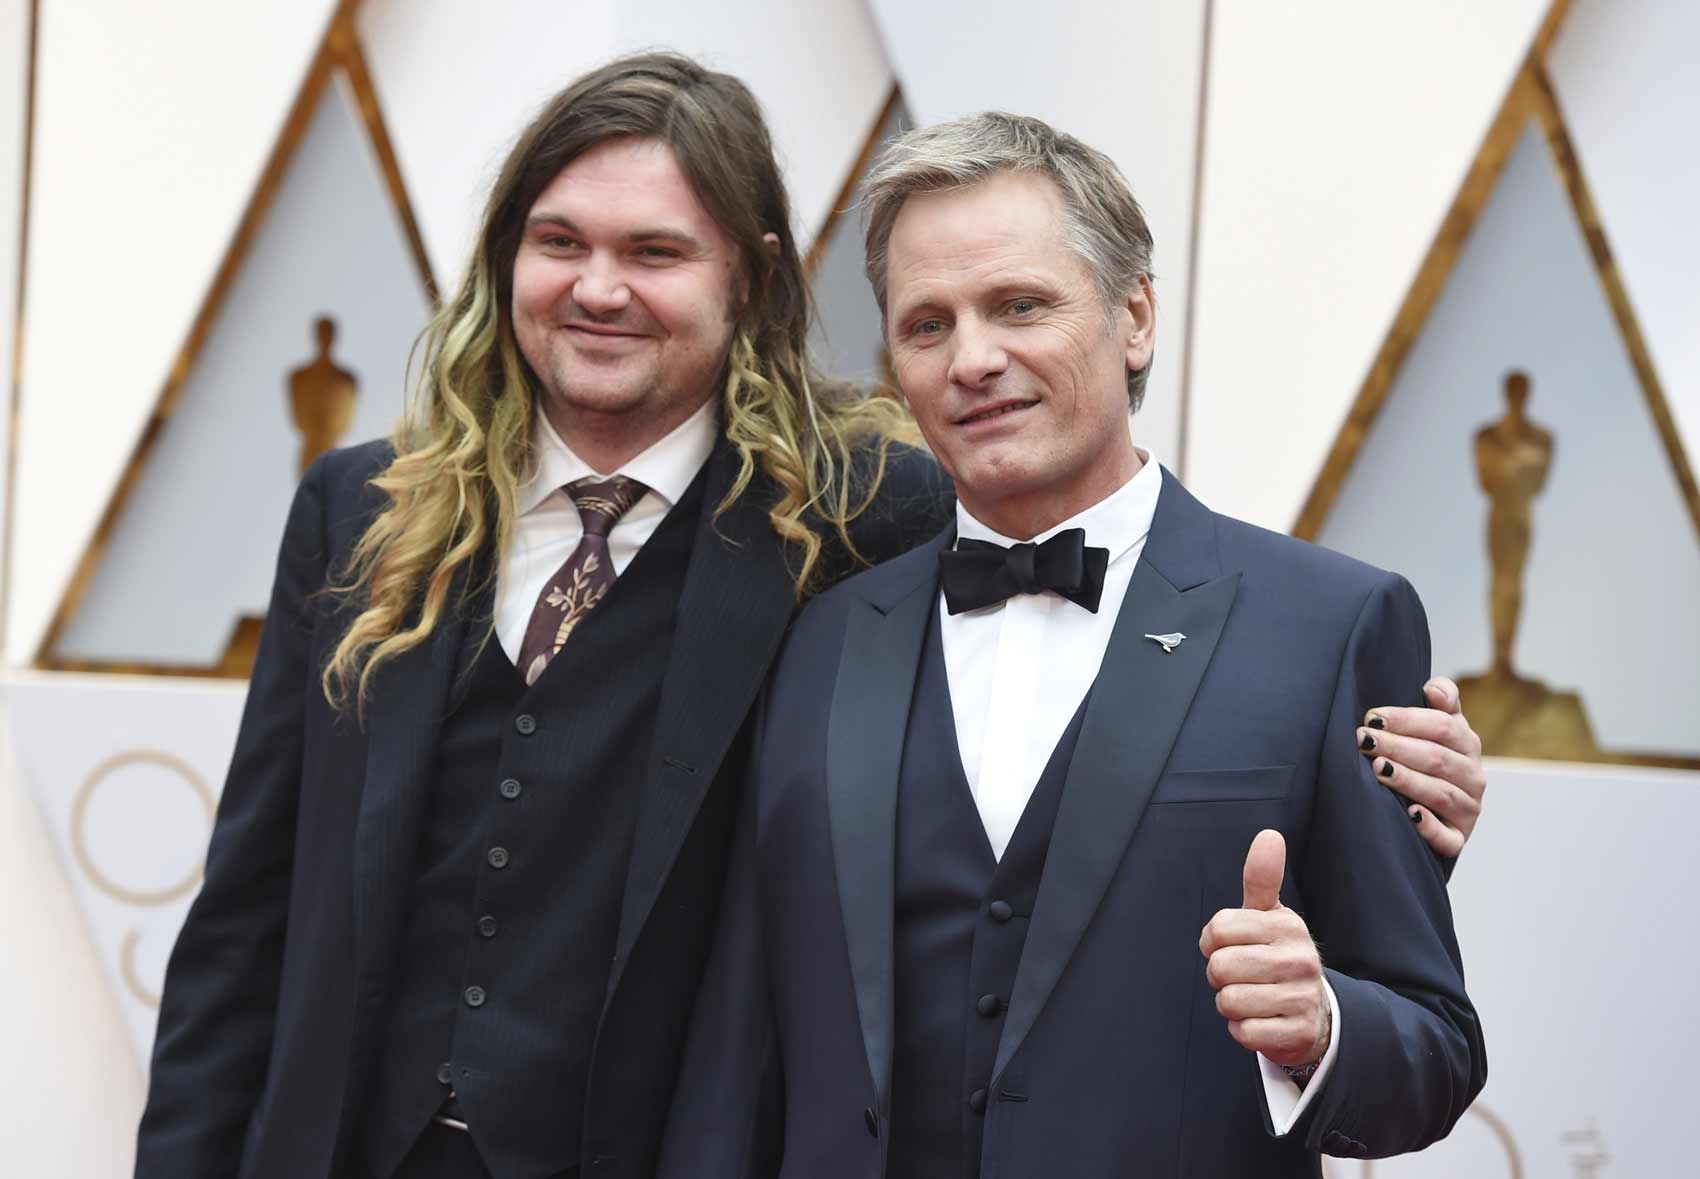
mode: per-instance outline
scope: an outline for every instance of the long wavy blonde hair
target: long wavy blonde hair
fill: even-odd
[[[669,145],[704,207],[741,252],[747,296],[734,327],[723,374],[722,431],[740,456],[740,470],[717,511],[723,512],[763,478],[772,486],[767,518],[794,555],[793,575],[800,598],[820,577],[824,532],[834,532],[852,557],[858,557],[846,526],[871,503],[885,469],[886,448],[892,439],[913,437],[907,414],[896,402],[824,380],[811,368],[805,345],[812,306],[791,228],[789,202],[758,104],[742,82],[675,54],[650,53],[621,58],[583,77],[554,98],[519,136],[488,198],[478,247],[453,297],[437,311],[423,334],[409,412],[394,437],[395,458],[373,484],[389,497],[330,586],[357,611],[322,673],[322,688],[333,707],[362,706],[378,667],[427,639],[451,606],[456,580],[494,540],[496,561],[485,566],[485,578],[501,564],[516,516],[518,493],[532,463],[531,438],[538,386],[516,343],[511,320],[512,272],[526,216],[539,194],[569,162],[594,145],[619,137],[656,138]],[[853,452],[871,439],[874,462],[853,464]],[[781,239],[776,259],[762,241],[769,231]],[[469,576],[461,581],[463,597],[482,587]]]

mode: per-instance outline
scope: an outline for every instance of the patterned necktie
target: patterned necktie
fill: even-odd
[[[563,566],[545,583],[530,619],[521,648],[519,661],[527,686],[534,684],[552,657],[561,649],[568,637],[611,588],[616,580],[607,542],[609,531],[648,490],[642,483],[619,475],[603,480],[581,479],[564,488],[576,505],[583,527],[583,537]]]

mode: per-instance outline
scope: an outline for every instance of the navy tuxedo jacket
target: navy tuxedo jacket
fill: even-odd
[[[1166,472],[1156,515],[1085,713],[998,1048],[985,1115],[982,1176],[1317,1176],[1320,1152],[1365,1158],[1416,1150],[1446,1134],[1486,1081],[1482,1033],[1464,987],[1441,865],[1355,747],[1354,730],[1370,705],[1417,702],[1430,667],[1427,623],[1414,590],[1400,577],[1210,512]],[[938,609],[937,553],[953,539],[949,529],[932,543],[845,583],[816,602],[795,625],[766,693],[725,906],[664,1148],[661,1174],[868,1179],[883,1175],[892,1096],[894,823],[899,765],[929,614]],[[1256,831],[1279,828],[1289,845],[1283,901],[1307,919],[1341,1009],[1338,1058],[1323,1090],[1286,1138],[1270,1134],[1256,1057],[1232,1041],[1204,973],[1199,931],[1217,910],[1242,904],[1241,866]],[[1172,654],[1143,635],[1185,633]]]
[[[452,610],[428,640],[377,671],[363,726],[329,709],[318,676],[350,619],[342,601],[323,592],[387,497],[370,483],[391,461],[388,444],[373,443],[327,454],[307,472],[291,508],[257,661],[207,857],[205,879],[169,962],[137,1155],[137,1179],[328,1179],[338,1173],[361,1111],[393,981],[429,781],[454,669],[485,635],[487,622]],[[673,641],[620,909],[617,952],[597,1033],[584,1111],[584,1174],[646,1175],[652,1168],[698,981],[707,956],[750,740],[749,712],[796,607],[790,555],[766,519],[774,486],[760,475],[730,509],[715,513],[737,474],[737,454],[722,439],[708,461],[705,503],[677,610]],[[894,450],[879,496],[850,529],[862,556],[875,561],[905,551],[949,519],[948,484],[924,453]],[[842,577],[851,558],[829,533],[825,555],[830,572]]]

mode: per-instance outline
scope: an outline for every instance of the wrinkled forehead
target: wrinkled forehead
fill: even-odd
[[[1061,191],[1050,177],[1040,172],[1004,170],[962,185],[911,193],[895,213],[887,251],[894,256],[898,250],[916,251],[940,242],[957,243],[976,238],[1012,243],[1024,242],[1039,246],[1056,243],[1063,237],[1065,208]]]
[[[887,247],[886,296],[895,314],[902,305],[952,292],[966,296],[970,288],[1001,284],[1026,276],[1060,282],[1091,281],[1084,260],[1069,246],[1061,194],[1046,176],[1027,173],[1001,173],[975,184],[912,195],[898,212]]]

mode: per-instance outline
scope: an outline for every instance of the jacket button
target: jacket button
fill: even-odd
[[[1002,900],[994,900],[988,907],[989,916],[996,922],[1000,924],[1008,922],[1013,917],[1013,910],[1010,904]]]
[[[983,1115],[987,1107],[988,1095],[986,1090],[978,1089],[969,1095],[968,1102],[970,1109],[977,1115]]]
[[[498,930],[497,920],[492,916],[486,915],[479,918],[477,928],[480,935],[485,938],[491,938],[495,936]]]
[[[448,1085],[452,1084],[453,1076],[452,1066],[445,1062],[439,1066],[436,1072],[436,1078],[439,1083],[444,1085]]]
[[[521,714],[516,717],[514,722],[516,730],[519,734],[526,736],[532,735],[537,730],[537,720],[530,714]]]
[[[864,1117],[865,1125],[869,1133],[873,1138],[877,1139],[879,1135],[878,1130],[878,1118],[872,1106],[864,1109]]]
[[[517,779],[507,778],[500,783],[499,790],[502,797],[509,800],[517,799],[522,792],[522,785]]]
[[[994,994],[981,995],[976,1004],[976,1009],[982,1017],[990,1018],[995,1016],[1000,1012],[1001,1002],[998,996]]]
[[[499,870],[505,868],[511,859],[507,850],[501,846],[491,847],[487,854],[487,861],[492,868]]]
[[[474,985],[466,988],[463,994],[465,1002],[469,1007],[476,1008],[481,1007],[486,1001],[487,996],[485,991],[481,986]]]

